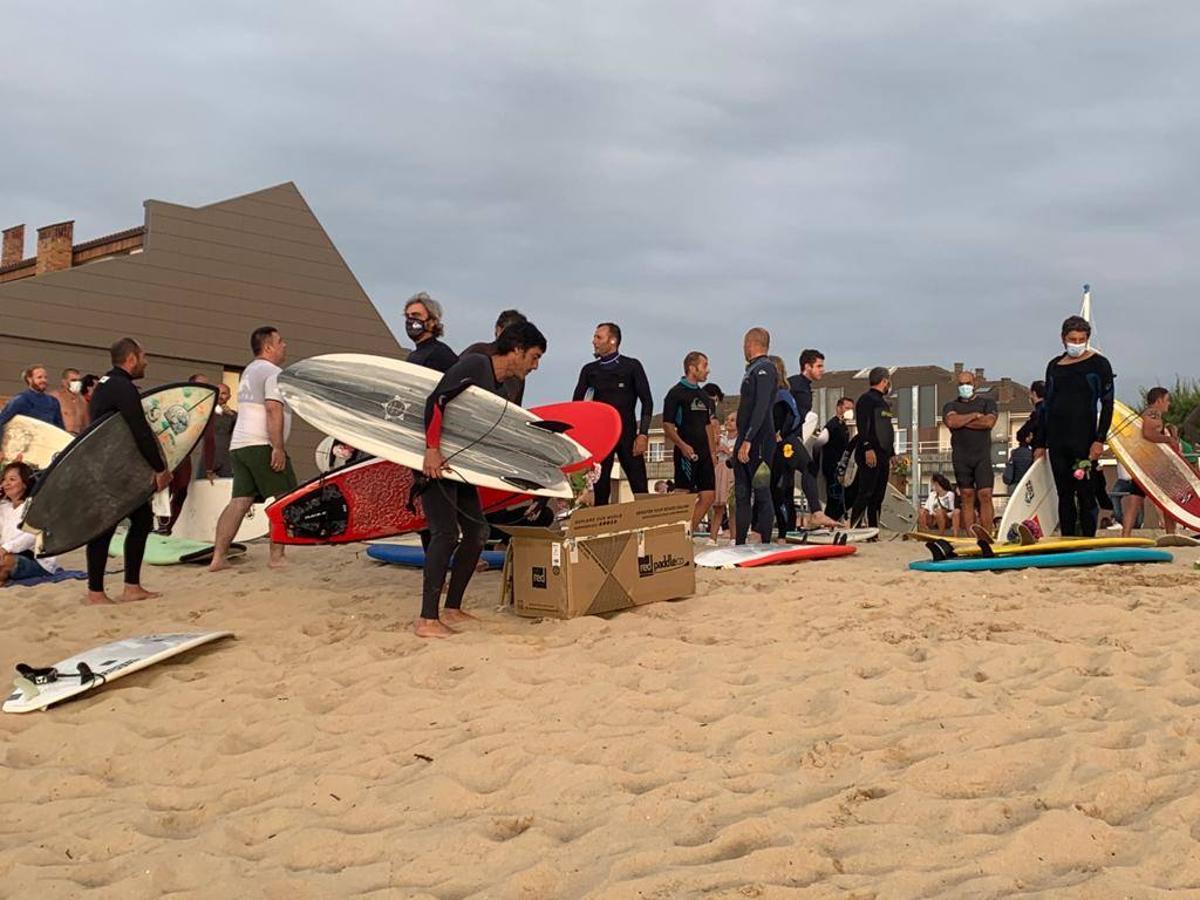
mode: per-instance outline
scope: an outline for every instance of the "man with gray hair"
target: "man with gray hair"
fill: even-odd
[[[442,306],[425,292],[420,292],[410,297],[404,308],[406,334],[416,345],[407,358],[408,362],[444,373],[457,362],[458,357],[450,347],[440,340],[444,332]]]
[[[850,526],[858,526],[865,512],[867,523],[871,527],[878,527],[880,511],[888,488],[891,461],[894,455],[894,441],[893,414],[885,397],[891,390],[890,371],[885,367],[874,367],[869,374],[869,389],[855,403],[855,417],[858,429],[856,455],[858,470],[856,494],[850,518]]]

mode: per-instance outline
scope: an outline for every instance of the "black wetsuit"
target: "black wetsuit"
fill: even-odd
[[[715,471],[709,436],[711,423],[716,413],[715,401],[700,386],[681,379],[665,396],[663,408],[663,423],[674,425],[680,439],[693,449],[698,459],[685,458],[677,446],[673,447],[674,472],[676,489],[696,493],[715,490]]]
[[[774,365],[766,355],[752,360],[748,365],[741,385],[733,463],[735,480],[736,522],[735,544],[744,544],[753,518],[754,528],[764,542],[770,542],[774,517],[771,498],[770,464],[775,448],[773,413],[777,390],[777,373]],[[739,462],[738,454],[743,443],[749,445],[749,462]]]
[[[513,376],[500,382],[501,396],[505,396],[510,402],[519,405],[523,404],[523,397],[525,386],[525,378],[518,376]],[[491,342],[479,342],[471,345],[464,350],[462,355],[473,353],[486,355],[490,357],[496,355],[497,351],[495,340]]]
[[[132,379],[124,369],[117,367],[111,370],[98,382],[89,405],[90,418],[93,425],[101,418],[113,413],[123,416],[128,424],[140,454],[156,473],[166,471],[166,465],[162,453],[146,419],[139,392]],[[151,505],[148,501],[129,514],[130,526],[124,543],[124,580],[126,585],[140,585],[140,573],[146,542],[154,523]],[[104,590],[104,577],[109,549],[116,525],[88,543],[86,549],[89,591],[100,592]]]
[[[635,456],[633,452],[635,440],[640,435],[647,435],[653,411],[653,401],[649,383],[641,363],[637,360],[615,353],[590,362],[582,368],[572,400],[579,401],[585,399],[588,391],[592,391],[592,400],[613,406],[621,416],[622,434],[614,451],[602,461],[600,475],[594,486],[594,498],[596,505],[608,504],[611,493],[611,476],[614,460],[618,460],[634,494],[647,493],[647,479],[644,455]],[[641,407],[640,417],[635,414],[639,403]]]
[[[798,374],[788,378],[789,390],[796,403],[800,419],[797,429],[802,432],[805,420],[812,410],[813,404],[812,380],[802,374]],[[801,486],[810,514],[820,512],[821,507],[816,476],[816,466],[811,462],[796,471],[801,480]]]
[[[953,472],[959,489],[990,490],[994,489],[994,470],[991,457],[991,431],[962,426],[951,430],[951,455]],[[994,399],[976,394],[966,399],[956,397],[945,404],[942,413],[943,422],[952,413],[963,416],[976,413],[986,416],[998,415],[998,406]]]
[[[878,389],[872,387],[857,400],[855,408],[856,421],[859,427],[856,455],[858,470],[855,499],[851,514],[851,526],[858,526],[865,512],[869,527],[878,527],[880,510],[886,495],[894,446],[893,415],[885,397]],[[867,464],[866,453],[869,449],[875,452],[876,464],[873,468]]]
[[[829,434],[829,439],[820,451],[820,465],[826,488],[827,499],[825,512],[831,519],[840,520],[846,515],[845,490],[837,479],[837,468],[850,440],[848,428],[839,416],[834,416],[826,423],[825,428]]]
[[[438,619],[440,595],[448,572],[450,580],[445,606],[450,609],[460,609],[464,593],[473,574],[488,535],[489,527],[483,517],[478,491],[474,486],[444,478],[432,479],[420,494],[429,534],[424,563],[421,618]],[[426,447],[440,447],[442,420],[446,406],[471,385],[499,394],[491,358],[481,354],[464,354],[443,376],[427,401],[425,412]]]
[[[1099,353],[1072,364],[1063,364],[1060,356],[1051,360],[1046,371],[1046,394],[1034,441],[1034,448],[1045,448],[1058,492],[1060,529],[1063,536],[1095,536],[1097,524],[1097,493],[1094,478],[1076,479],[1073,474],[1079,461],[1088,460],[1092,443],[1105,443],[1112,420],[1114,404],[1114,375],[1109,361]]]
[[[795,477],[797,471],[785,453],[785,443],[799,435],[801,421],[794,397],[788,390],[778,389],[772,412],[774,431],[781,439],[775,443],[771,464],[771,484],[772,506],[780,538],[785,540],[789,532],[796,528]],[[800,468],[806,467],[807,459],[805,455],[805,462]]]
[[[406,361],[415,365],[420,365],[444,373],[448,371],[459,358],[451,348],[439,339],[435,337],[422,342],[410,351]]]

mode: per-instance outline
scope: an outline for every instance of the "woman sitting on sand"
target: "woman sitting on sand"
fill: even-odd
[[[4,466],[0,484],[4,496],[0,501],[0,584],[35,578],[60,571],[61,567],[54,558],[49,557],[38,560],[33,558],[34,535],[20,530],[20,523],[24,516],[28,492],[34,480],[33,468],[23,462],[14,462]]]
[[[919,512],[919,531],[930,533],[935,531],[940,534],[949,534],[952,529],[954,537],[959,534],[959,519],[960,513],[957,507],[956,496],[947,478],[938,472],[931,476],[931,489],[928,499]]]

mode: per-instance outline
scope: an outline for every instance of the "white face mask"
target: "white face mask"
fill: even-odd
[[[223,415],[225,409],[219,404],[217,404],[214,409],[214,415]]]
[[[74,394],[80,394],[82,390],[82,380],[73,380],[69,382],[68,387],[69,391]]]
[[[1081,357],[1087,348],[1087,343],[1066,343],[1065,347],[1067,355],[1073,358]]]
[[[958,393],[960,398],[964,399],[970,399],[974,393],[974,387],[969,384],[960,384],[958,387]]]

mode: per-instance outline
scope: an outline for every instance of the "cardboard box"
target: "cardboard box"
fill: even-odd
[[[576,511],[566,522],[551,528],[511,527],[503,529],[512,535],[508,568],[515,611],[522,616],[569,618],[589,614],[606,613],[653,602],[691,596],[695,591],[694,551],[689,528],[695,497],[673,494]]]

